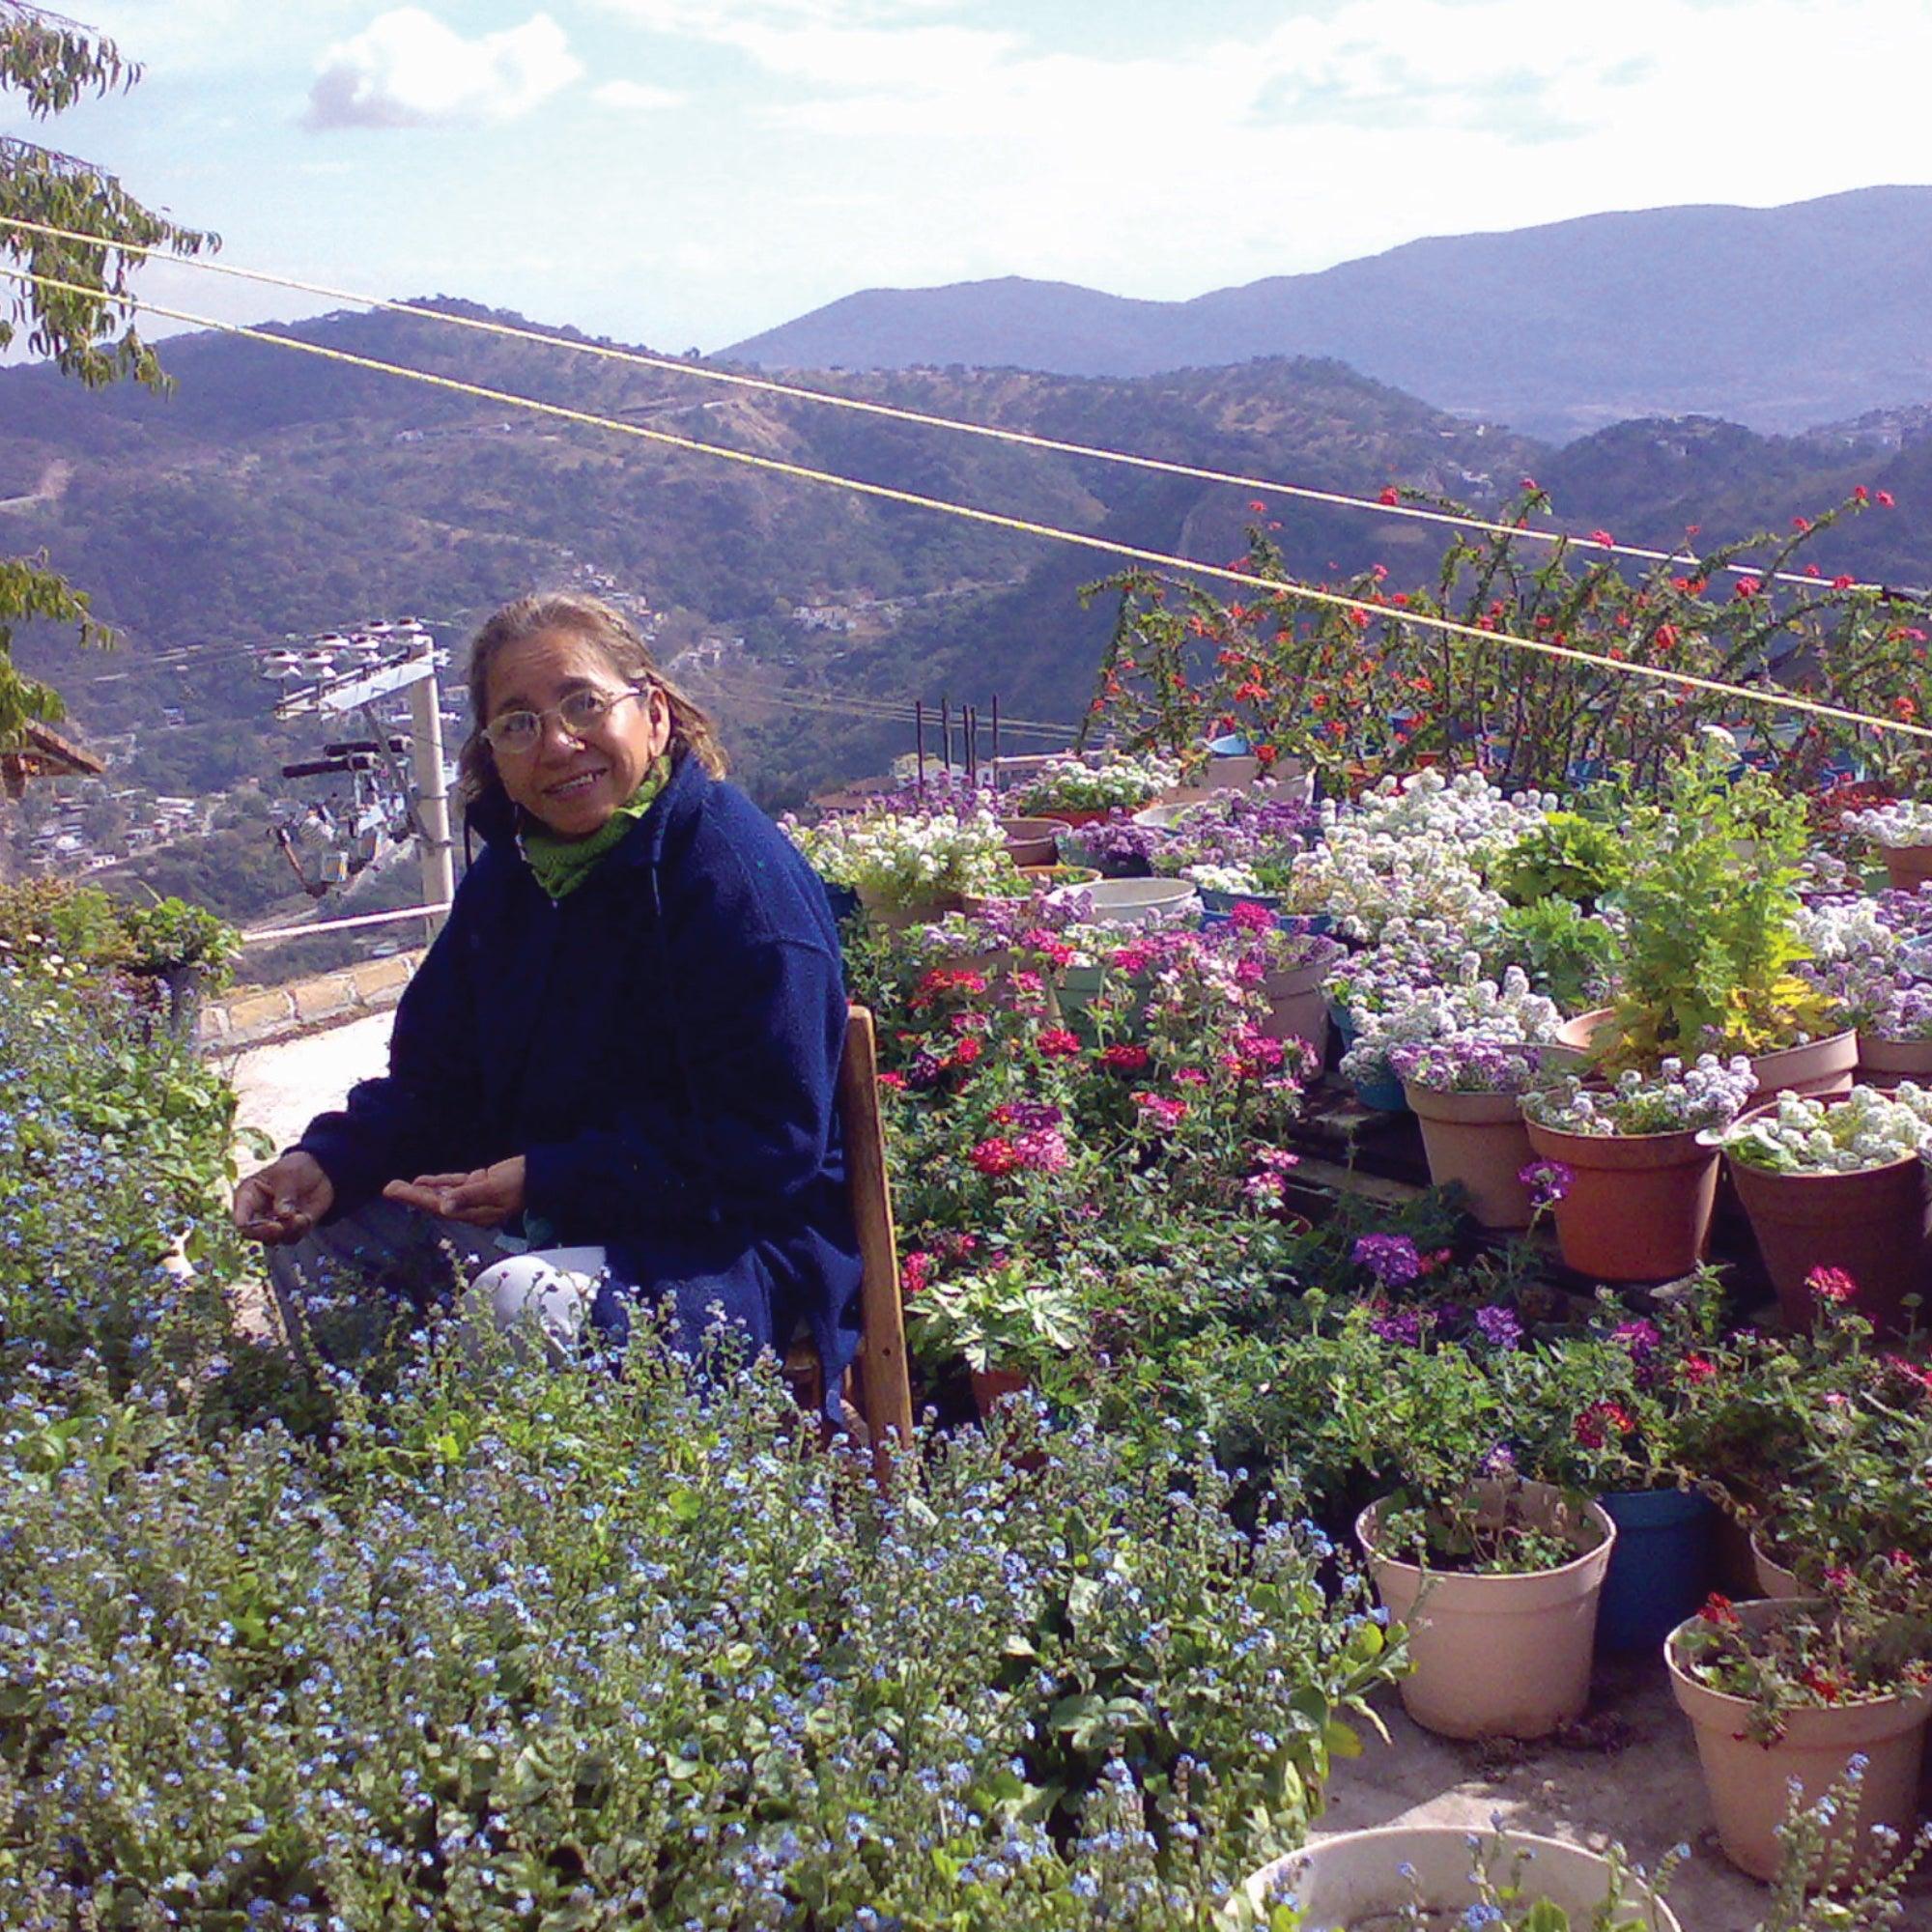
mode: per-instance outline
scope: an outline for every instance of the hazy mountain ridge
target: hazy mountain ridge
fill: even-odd
[[[1560,441],[1634,415],[1717,413],[1764,432],[1787,432],[1932,398],[1932,185],[1868,188],[1774,209],[1695,206],[1597,215],[1513,231],[1422,240],[1316,273],[1272,277],[1177,302],[1146,301],[1016,276],[936,289],[864,291],[731,346],[726,355],[768,367],[1009,366],[1070,374],[1136,376],[1270,355],[1329,355],[1447,410]]]

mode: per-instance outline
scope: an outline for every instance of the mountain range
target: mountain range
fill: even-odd
[[[1010,277],[936,288],[865,290],[730,346],[724,356],[768,368],[1007,367],[1075,376],[1137,377],[1266,356],[1327,355],[1451,412],[1560,442],[1634,416],[1716,414],[1765,433],[1792,432],[1882,406],[1932,402],[1932,185],[1873,187],[1776,208],[1689,206],[1595,215],[1511,231],[1424,239],[1315,273],[1276,276],[1174,302],[1132,299],[1076,286]]]

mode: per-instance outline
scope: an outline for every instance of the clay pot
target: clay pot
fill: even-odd
[[[1914,1824],[1925,1729],[1932,1713],[1932,1688],[1903,1695],[1787,1712],[1783,1736],[1768,1748],[1745,1735],[1748,1701],[1704,1687],[1679,1666],[1679,1645],[1690,1624],[1680,1625],[1663,1647],[1674,1697],[1693,1726],[1700,1765],[1723,1851],[1732,1862],[1757,1879],[1775,1878],[1781,1857],[1776,1832],[1788,1805],[1787,1780],[1798,1780],[1804,1804],[1813,1803],[1843,1776],[1850,1758],[1861,1753],[1868,1760],[1853,1811],[1842,1827],[1846,1842],[1867,1845],[1872,1826],[1888,1824],[1909,1840]],[[1739,1604],[1735,1611],[1749,1627],[1761,1629],[1781,1618],[1810,1614],[1825,1607],[1817,1599]]]
[[[941,894],[920,901],[897,901],[883,895],[874,888],[861,886],[855,889],[856,896],[868,921],[889,929],[899,931],[939,921],[949,913],[963,910],[964,898],[957,893]]]
[[[1857,1173],[1780,1174],[1727,1156],[1729,1171],[1785,1318],[1793,1327],[1807,1327],[1815,1317],[1815,1298],[1805,1280],[1816,1267],[1842,1268],[1857,1285],[1850,1305],[1883,1330],[1899,1324],[1904,1297],[1932,1289],[1932,1202],[1923,1162],[1915,1154]]]
[[[1818,1097],[1834,1096],[1851,1091],[1858,1061],[1858,1041],[1856,1034],[1842,1033],[1797,1046],[1776,1050],[1751,1058],[1750,1066],[1759,1083],[1753,1099],[1760,1104],[1787,1092]],[[1605,1007],[1566,1020],[1557,1031],[1559,1044],[1589,1054],[1613,1045],[1614,1010]]]
[[[1336,956],[1321,956],[1302,966],[1268,975],[1264,985],[1269,1004],[1269,1014],[1261,1031],[1268,1037],[1283,1040],[1294,1038],[1307,1042],[1319,1062],[1325,1052],[1329,1027],[1327,1002],[1321,988],[1322,980],[1333,970]]]
[[[1405,1081],[1404,1094],[1420,1122],[1431,1180],[1438,1185],[1459,1181],[1467,1193],[1470,1212],[1479,1225],[1493,1229],[1520,1229],[1529,1226],[1533,1211],[1529,1190],[1517,1177],[1535,1155],[1515,1094],[1436,1091]]]
[[[1030,1382],[1022,1371],[1002,1368],[969,1369],[969,1378],[977,1408],[982,1419],[989,1418],[1001,1402],[1027,1389]]]
[[[1564,1264],[1580,1273],[1607,1281],[1651,1282],[1672,1280],[1690,1272],[1704,1253],[1714,1209],[1719,1170],[1716,1148],[1702,1146],[1695,1130],[1638,1136],[1587,1136],[1561,1131],[1526,1121],[1528,1138],[1536,1156],[1565,1163],[1575,1175],[1569,1193],[1552,1209]]]
[[[1617,1534],[1609,1516],[1594,1502],[1579,1516],[1559,1490],[1529,1482],[1506,1492],[1499,1484],[1480,1483],[1476,1490],[1485,1519],[1500,1520],[1506,1492],[1540,1524],[1590,1547],[1559,1569],[1516,1575],[1477,1575],[1424,1570],[1410,1561],[1377,1553],[1378,1503],[1362,1513],[1355,1529],[1378,1595],[1394,1619],[1407,1624],[1413,1670],[1401,1684],[1401,1700],[1412,1720],[1449,1738],[1541,1737],[1580,1716],[1587,1703],[1598,1603]]]
[[[1749,1548],[1758,1589],[1763,1599],[1775,1601],[1792,1601],[1804,1597],[1806,1593],[1795,1572],[1780,1565],[1768,1552],[1758,1537],[1754,1533],[1749,1539]]]
[[[1889,1089],[1906,1079],[1922,1084],[1932,1080],[1932,1039],[1887,1040],[1861,1034],[1858,1037],[1858,1078],[1860,1082]]]
[[[1017,867],[1051,866],[1057,861],[1059,836],[1063,828],[1059,820],[1037,817],[1000,819],[1000,827],[1006,838],[1008,854]]]
[[[1750,1066],[1759,1083],[1752,1103],[1761,1105],[1787,1092],[1812,1097],[1834,1097],[1849,1093],[1855,1080],[1859,1055],[1858,1035],[1850,1031],[1751,1058]]]
[[[1932,845],[1916,845],[1901,847],[1882,847],[1882,854],[1887,873],[1893,890],[1916,892],[1920,885],[1932,877]]]
[[[1030,815],[1037,820],[1049,820],[1067,827],[1076,827],[1103,821],[1109,816],[1111,807],[1092,808],[1041,808]]]
[[[1397,1925],[1418,1889],[1429,1924],[1461,1925],[1467,1908],[1480,1902],[1468,1876],[1471,1868],[1467,1831],[1461,1827],[1396,1826],[1322,1837],[1258,1871],[1241,1888],[1255,1908],[1257,1923],[1266,1924],[1269,1900],[1291,1892],[1310,1932],[1360,1926]],[[1517,1857],[1524,1858],[1524,1903],[1547,1902],[1563,1910],[1572,1925],[1594,1925],[1614,1882],[1608,1861],[1592,1852],[1552,1838],[1514,1832],[1503,1834],[1497,1871],[1504,1874]],[[1618,1915],[1614,1932],[1682,1932],[1681,1921],[1647,1889],[1626,1880],[1630,1916]]]

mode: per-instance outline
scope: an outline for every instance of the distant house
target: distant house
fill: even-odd
[[[44,724],[30,721],[20,728],[12,747],[0,750],[0,782],[9,798],[20,799],[29,780],[79,776],[99,776],[104,769],[102,761],[93,753],[71,743]]]

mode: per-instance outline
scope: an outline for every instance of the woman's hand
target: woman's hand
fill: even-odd
[[[526,1160],[517,1155],[489,1167],[464,1173],[417,1176],[412,1181],[393,1180],[384,1188],[384,1197],[436,1215],[478,1227],[496,1227],[523,1210],[525,1197]]]
[[[232,1208],[234,1221],[243,1235],[270,1246],[301,1239],[328,1210],[334,1200],[332,1181],[312,1155],[297,1150],[243,1179],[237,1188]]]

